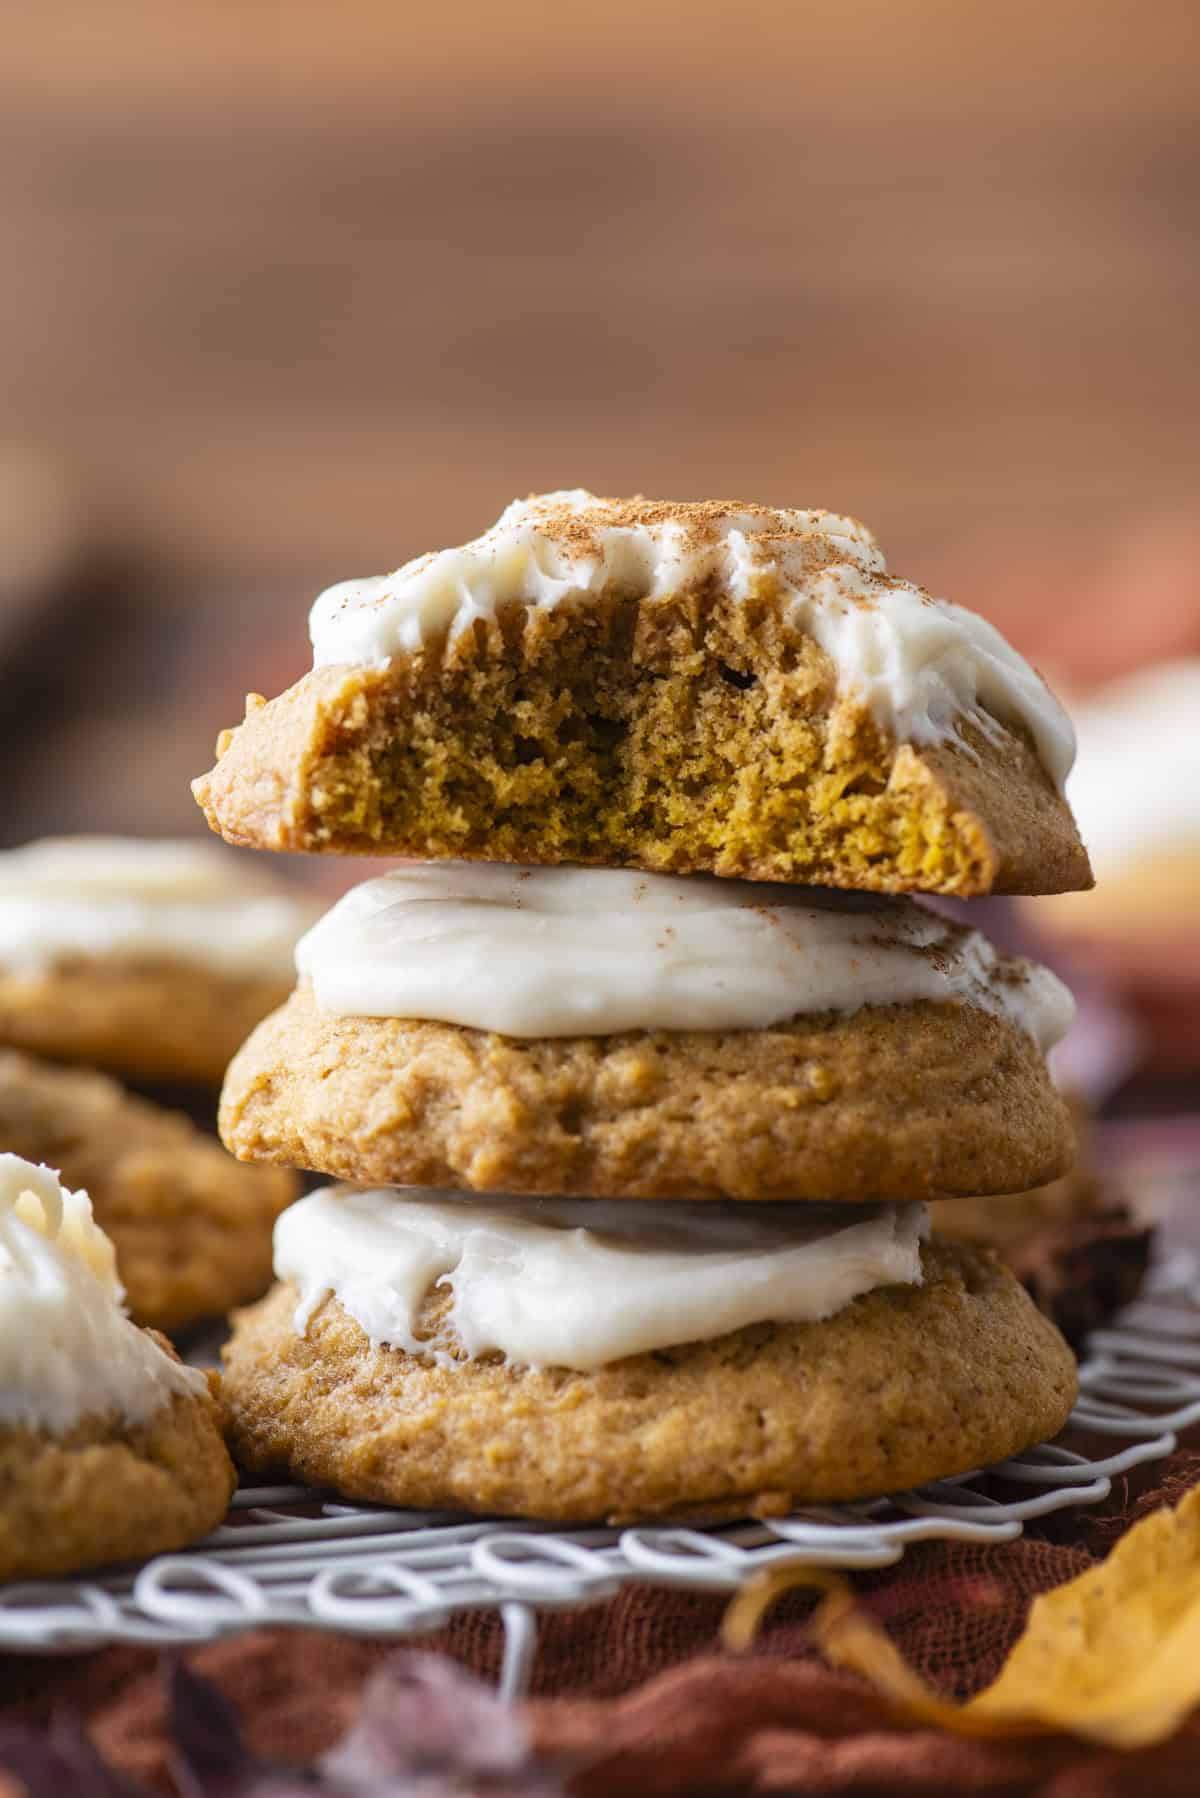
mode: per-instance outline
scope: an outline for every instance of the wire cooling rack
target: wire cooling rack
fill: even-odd
[[[785,1518],[707,1526],[570,1529],[340,1503],[299,1487],[247,1487],[238,1492],[226,1523],[193,1549],[97,1577],[0,1587],[0,1649],[60,1653],[115,1643],[190,1645],[262,1626],[335,1629],[361,1635],[409,1636],[437,1629],[460,1611],[482,1607],[499,1609],[506,1639],[500,1691],[511,1698],[526,1689],[536,1650],[537,1616],[542,1610],[600,1602],[634,1580],[710,1593],[731,1593],[759,1568],[784,1561],[846,1569],[879,1568],[898,1561],[910,1542],[935,1539],[998,1543],[1015,1538],[1032,1517],[1105,1500],[1115,1476],[1172,1452],[1178,1431],[1200,1421],[1200,1268],[1193,1257],[1177,1255],[1153,1274],[1146,1297],[1088,1341],[1078,1403],[1061,1437],[1002,1464],[881,1500],[801,1509]]]

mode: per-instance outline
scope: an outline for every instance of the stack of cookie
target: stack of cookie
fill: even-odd
[[[260,1294],[271,1281],[271,1225],[300,1189],[295,1175],[280,1169],[239,1167],[214,1138],[216,1095],[229,1059],[249,1030],[287,995],[295,942],[318,914],[310,900],[214,843],[91,836],[43,840],[0,854],[0,1149],[57,1169],[70,1188],[87,1188],[100,1225],[112,1236],[130,1311],[137,1322],[176,1332]]]
[[[890,576],[868,531],[836,515],[735,505],[601,501],[577,491],[514,504],[482,539],[323,595],[313,610],[314,671],[270,704],[256,696],[195,791],[213,826],[233,843],[417,859],[350,891],[299,945],[297,990],[249,1039],[227,1074],[220,1117],[225,1142],[243,1159],[307,1167],[351,1183],[310,1194],[275,1229],[276,1291],[236,1319],[223,1382],[231,1434],[242,1463],[374,1500],[569,1520],[758,1512],[896,1490],[1006,1456],[1058,1431],[1075,1397],[1074,1358],[1010,1273],[989,1253],[928,1238],[929,1207],[945,1197],[1015,1193],[1061,1176],[1072,1158],[1072,1125],[1044,1062],[1073,1008],[1056,978],[924,908],[909,895],[1060,891],[1089,884],[1088,862],[1060,790],[1073,753],[1070,723],[1033,670],[983,621]]]

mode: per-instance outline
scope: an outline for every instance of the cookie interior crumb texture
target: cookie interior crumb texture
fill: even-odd
[[[336,1300],[327,1298],[301,1336],[295,1330],[296,1291],[284,1285],[237,1319],[226,1357],[223,1398],[234,1454],[252,1473],[311,1481],[357,1499],[569,1521],[782,1512],[797,1503],[848,1500],[908,1487],[1006,1457],[1057,1432],[1075,1400],[1077,1369],[1066,1344],[1009,1273],[987,1254],[947,1244],[926,1247],[923,1286],[879,1288],[819,1324],[759,1325],[710,1341],[638,1356],[587,1373],[510,1367],[495,1357],[466,1362],[441,1336],[442,1360],[374,1346]],[[427,1301],[422,1330],[437,1338],[448,1300],[436,1291]]]
[[[919,747],[889,740],[854,696],[839,693],[830,656],[768,596],[741,601],[702,588],[657,600],[608,598],[541,611],[515,606],[378,668],[322,665],[270,704],[252,696],[243,726],[223,736],[217,766],[194,786],[211,826],[232,842],[276,849],[638,867],[877,890],[956,894],[1060,892],[1090,886],[1088,862],[1069,812],[1019,725],[984,731],[968,720],[947,741]]]

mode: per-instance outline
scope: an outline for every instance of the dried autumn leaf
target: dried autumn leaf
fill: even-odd
[[[1198,1486],[1174,1509],[1154,1511],[1125,1534],[1104,1562],[1034,1601],[1025,1629],[993,1685],[962,1706],[937,1696],[908,1666],[876,1620],[858,1604],[848,1582],[830,1573],[800,1568],[779,1568],[739,1593],[726,1616],[725,1639],[731,1647],[747,1646],[764,1611],[784,1589],[812,1586],[827,1593],[813,1618],[813,1632],[829,1663],[863,1674],[905,1721],[928,1723],[964,1735],[1027,1735],[1059,1730],[1115,1748],[1145,1747],[1169,1738],[1200,1701],[1200,1490]]]
[[[994,1720],[1025,1715],[1109,1746],[1133,1749],[1167,1739],[1200,1701],[1200,1490],[1198,1486],[1175,1508],[1152,1512],[1122,1537],[1104,1563],[1034,1601],[1026,1629],[993,1684],[966,1708]]]

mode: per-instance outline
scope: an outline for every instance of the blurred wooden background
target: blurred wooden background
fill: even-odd
[[[897,568],[976,600],[1047,655],[1106,629],[1108,538],[1132,521],[1134,559],[1194,503],[1200,459],[1200,128],[1195,0],[1015,0],[1001,8],[942,0],[570,5],[276,1],[42,0],[7,12],[0,68],[0,430],[54,490],[53,544],[83,545],[82,581],[11,642],[0,767],[11,791],[4,834],[85,821],[179,827],[192,821],[184,786],[248,686],[276,687],[305,665],[304,608],[318,585],[475,532],[517,491],[568,484],[673,495],[728,495],[853,509],[877,527]],[[0,457],[0,531],[29,536],[28,482],[6,494]],[[1190,554],[1172,549],[1172,579],[1195,580]]]

